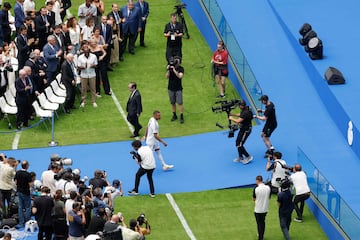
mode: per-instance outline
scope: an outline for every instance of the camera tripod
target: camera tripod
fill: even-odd
[[[181,24],[183,25],[183,29],[184,37],[188,39],[190,38],[190,37],[186,23],[185,18],[183,13],[182,8],[185,8],[185,5],[183,4],[181,5],[177,5],[175,6],[176,12],[177,16],[178,14],[178,19]]]

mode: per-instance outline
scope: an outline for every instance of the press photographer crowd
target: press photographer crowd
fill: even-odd
[[[81,169],[71,169],[72,159],[68,158],[61,158],[57,153],[51,156],[48,169],[43,171],[39,180],[34,172],[28,172],[30,163],[25,160],[19,161],[0,153],[0,181],[1,229],[5,226],[33,232],[38,230],[38,239],[106,239],[123,239],[127,240],[140,239],[145,239],[145,235],[151,234],[150,224],[143,212],[127,221],[121,212],[114,212],[116,197],[123,197],[122,182],[116,178],[110,183],[104,170],[95,170],[92,179],[85,176],[81,177]],[[0,231],[0,236],[5,234]]]

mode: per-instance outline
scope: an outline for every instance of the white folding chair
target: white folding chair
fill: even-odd
[[[57,81],[55,80],[51,82],[50,86],[51,86],[53,91],[55,94],[56,95],[62,97],[66,97],[66,90],[65,90],[61,88],[60,87]]]
[[[4,95],[6,102],[11,106],[12,106],[16,107],[15,97],[13,96],[10,90],[7,90]]]
[[[46,124],[45,121],[48,120],[51,122],[52,112],[51,110],[46,110],[41,108],[38,102],[35,100],[32,104],[33,107],[35,111],[37,117],[39,117],[44,120],[43,122],[46,128],[47,129],[48,129]]]
[[[41,107],[42,108],[45,110],[48,110],[55,111],[59,108],[59,104],[57,103],[50,102],[46,97],[44,93],[41,93],[41,94],[37,96]]]
[[[11,121],[10,120],[8,116],[9,114],[14,115],[16,115],[17,111],[17,107],[15,105],[15,107],[8,104],[3,96],[1,97],[0,98],[0,106],[1,112],[5,115],[3,116],[4,120],[6,118],[8,122],[8,128],[11,129],[12,127]]]
[[[45,91],[46,96],[49,101],[54,103],[63,104],[65,101],[65,97],[61,97],[54,94],[53,89],[49,86],[47,87],[46,87],[44,91]]]

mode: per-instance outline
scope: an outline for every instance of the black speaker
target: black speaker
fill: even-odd
[[[345,84],[345,80],[341,72],[337,69],[333,67],[329,67],[325,73],[325,78],[328,82],[329,85]]]

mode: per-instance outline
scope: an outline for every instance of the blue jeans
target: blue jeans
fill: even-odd
[[[20,225],[24,225],[31,217],[31,200],[30,195],[27,195],[20,192],[18,192],[19,203],[18,204],[19,223]]]

